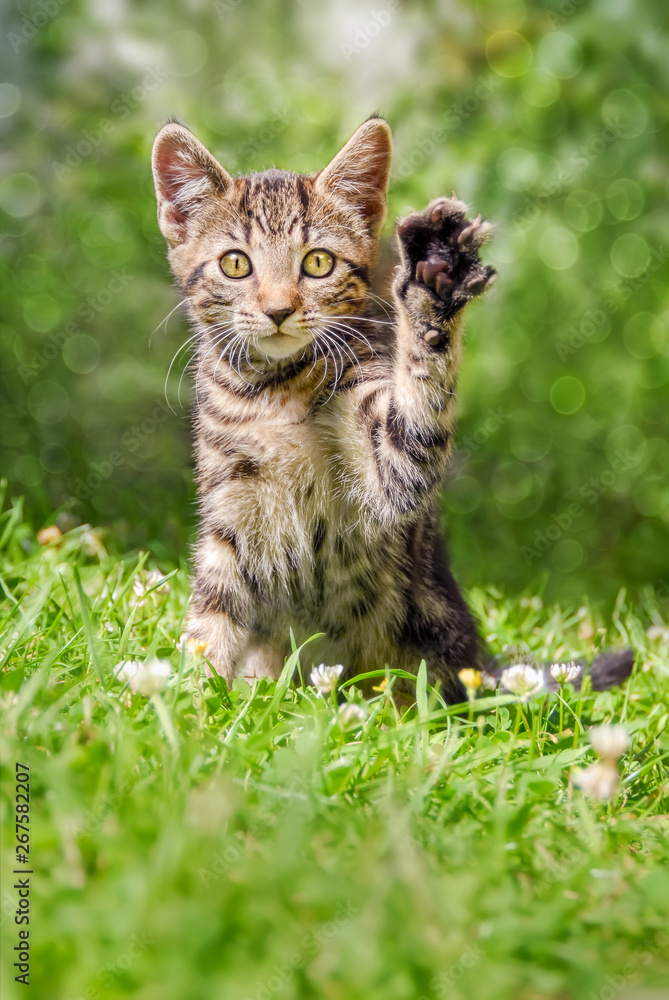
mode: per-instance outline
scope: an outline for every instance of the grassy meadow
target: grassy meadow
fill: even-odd
[[[539,660],[576,656],[597,646],[632,644],[639,654],[633,677],[621,688],[593,695],[587,686],[520,702],[509,694],[490,693],[449,709],[418,673],[415,705],[395,701],[392,678],[380,677],[367,699],[354,682],[333,698],[310,686],[309,643],[291,657],[280,682],[232,685],[204,678],[202,656],[176,646],[188,593],[184,569],[150,574],[146,554],[110,557],[103,533],[84,526],[40,547],[16,506],[2,515],[2,580],[6,598],[2,657],[3,857],[3,996],[183,1000],[297,998],[486,998],[522,1000],[625,997],[660,1000],[669,980],[669,665],[669,632],[654,607],[634,608],[621,592],[612,618],[602,620],[588,607],[545,606],[536,594],[511,600],[495,588],[475,588],[469,595],[492,647],[519,645]],[[14,761],[29,763],[31,788],[32,976],[28,990],[11,982],[7,952],[15,945],[14,900],[6,875],[14,852]],[[623,723],[632,741],[620,764],[620,787],[610,801],[591,800],[575,782],[595,757],[586,730],[607,723]],[[170,661],[171,673],[163,689],[143,696],[117,677],[119,662],[154,658]]]

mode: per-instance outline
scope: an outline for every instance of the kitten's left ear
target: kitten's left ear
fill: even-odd
[[[155,139],[152,154],[152,167],[158,205],[158,219],[160,228],[169,246],[175,246],[186,239],[189,223],[212,195],[224,193],[233,182],[230,176],[191,132],[177,123],[169,123],[162,128]]]
[[[316,176],[315,189],[324,194],[329,193],[340,197],[356,208],[368,223],[372,236],[377,236],[383,224],[387,208],[387,191],[392,151],[392,140],[389,125],[382,118],[372,118],[362,124],[326,168]]]

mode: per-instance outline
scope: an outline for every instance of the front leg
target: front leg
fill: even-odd
[[[492,267],[481,265],[478,252],[490,232],[490,224],[466,219],[466,206],[455,198],[439,198],[422,211],[402,219],[397,228],[401,259],[393,286],[398,318],[393,366],[385,379],[364,381],[355,396],[353,413],[345,429],[349,439],[358,443],[349,456],[365,482],[361,491],[378,519],[386,521],[410,520],[418,509],[426,508],[442,482],[451,449],[455,418],[455,388],[461,353],[461,328],[463,307],[491,283],[496,273]]]
[[[237,535],[228,527],[221,524],[206,502],[203,506],[203,523],[195,557],[196,571],[191,602],[186,621],[186,636],[204,643],[208,674],[212,670],[224,678],[229,686],[236,677],[242,677],[250,682],[259,677],[279,678],[284,662],[282,653],[263,638],[257,636],[253,627],[255,617],[254,608],[258,597],[252,590],[242,568]]]
[[[444,439],[444,450],[450,454],[455,417],[455,389],[461,356],[463,307],[488,287],[495,278],[494,268],[480,264],[479,250],[488,237],[491,227],[478,216],[474,221],[466,219],[466,206],[455,197],[435,199],[423,212],[413,214],[399,221],[397,230],[402,260],[393,284],[399,319],[394,385],[394,404],[390,412],[391,418],[401,410],[404,421],[417,437],[433,435],[437,440]]]

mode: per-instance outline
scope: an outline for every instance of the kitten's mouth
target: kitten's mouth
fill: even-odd
[[[311,336],[305,332],[293,333],[276,328],[273,332],[259,335],[256,341],[257,350],[272,360],[282,360],[302,352],[311,340]]]

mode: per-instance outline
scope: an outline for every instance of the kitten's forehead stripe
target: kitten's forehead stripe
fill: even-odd
[[[239,203],[240,214],[258,227],[263,235],[280,235],[292,232],[300,217],[304,217],[310,206],[309,179],[293,173],[272,169],[248,178],[241,179],[244,186]],[[301,210],[298,214],[294,212],[296,202],[300,202]]]
[[[299,175],[296,179],[296,183],[297,193],[300,200],[305,211],[309,208],[310,200],[303,180]]]
[[[249,218],[251,222],[256,224],[261,231],[262,235],[267,235],[271,231],[268,225],[266,228],[262,216],[253,213],[253,211],[249,211]]]

